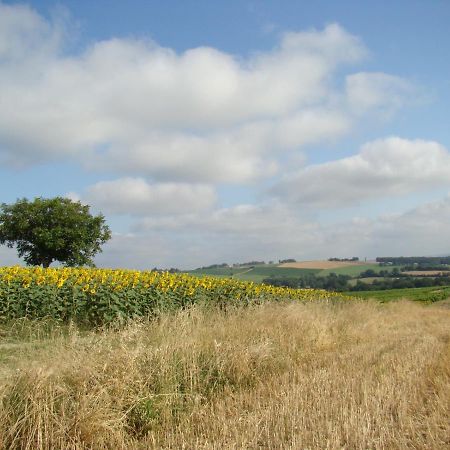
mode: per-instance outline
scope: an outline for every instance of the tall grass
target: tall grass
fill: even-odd
[[[14,360],[9,359],[0,386],[0,448],[25,449],[344,449],[445,449],[450,445],[450,309],[403,302],[384,305],[356,301],[336,304],[310,303],[267,304],[243,309],[223,311],[194,307],[190,310],[165,315],[153,322],[135,322],[122,329],[87,332],[73,327],[56,330],[49,326],[38,335],[35,328],[28,333],[24,323],[14,331],[2,329],[5,340],[19,342]],[[35,343],[32,351],[26,346]]]

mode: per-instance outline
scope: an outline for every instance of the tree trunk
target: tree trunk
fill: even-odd
[[[42,264],[43,268],[48,268],[50,265],[53,259],[51,258],[47,258],[42,261]]]

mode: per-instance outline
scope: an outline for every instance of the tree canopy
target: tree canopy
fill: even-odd
[[[30,201],[25,198],[17,200],[15,204],[7,204],[3,203],[0,207],[0,244],[5,244],[11,248],[16,247],[18,254],[28,265],[40,265],[47,267],[54,261],[58,261],[68,266],[93,265],[93,258],[101,249],[101,245],[111,238],[111,232],[102,215],[93,216],[89,210],[89,206],[61,197],[48,199],[40,197]]]

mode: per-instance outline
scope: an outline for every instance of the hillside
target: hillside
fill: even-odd
[[[234,267],[230,266],[226,267],[200,268],[186,272],[193,275],[200,276],[209,275],[221,277],[229,277],[237,279],[259,283],[266,278],[300,278],[308,274],[313,274],[319,276],[325,276],[331,273],[354,276],[368,269],[372,269],[378,271],[387,268],[379,266],[376,262],[361,262],[317,260],[313,261],[292,262],[279,264],[261,264],[248,266]]]

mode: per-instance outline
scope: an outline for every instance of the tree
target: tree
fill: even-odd
[[[11,248],[16,247],[19,255],[30,265],[41,265],[46,268],[54,261],[59,261],[68,266],[87,265],[93,266],[93,258],[97,252],[101,252],[101,245],[111,238],[111,232],[104,219],[103,215],[94,216],[90,214],[88,205],[83,205],[79,202],[75,202],[67,198],[58,197],[49,199],[39,197],[30,202],[24,198],[11,205],[3,203],[0,207],[0,244],[5,244]]]

